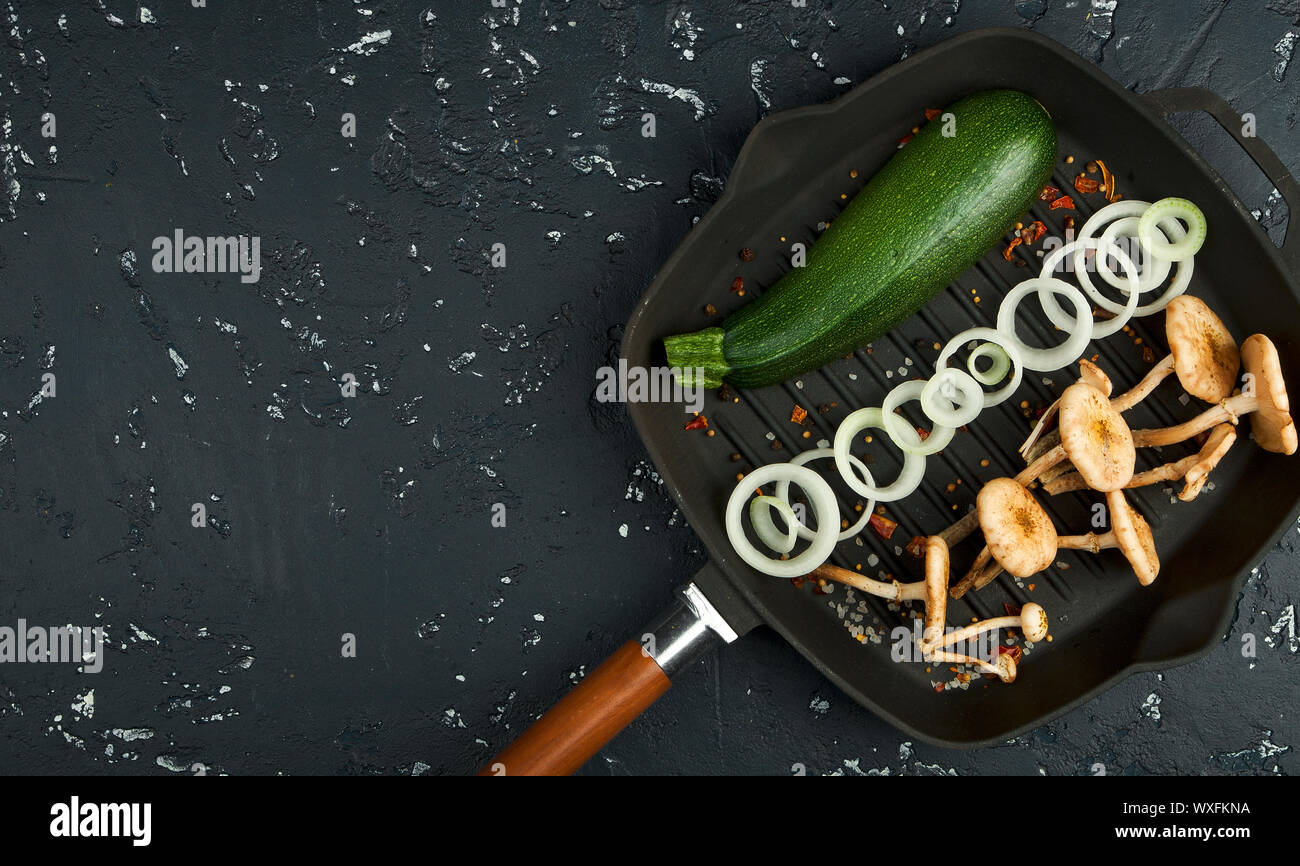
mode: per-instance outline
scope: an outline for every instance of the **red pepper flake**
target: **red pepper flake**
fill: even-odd
[[[1021,612],[1021,607],[1004,602],[1003,607],[1006,616],[1013,617],[1020,616]]]
[[[717,310],[715,306],[711,303],[705,305],[704,310],[704,314],[707,316],[713,316],[717,314]]]
[[[1076,191],[1083,194],[1090,194],[1098,192],[1100,185],[1099,181],[1088,177],[1081,172],[1073,181],[1073,185]]]
[[[684,430],[689,431],[699,429],[706,429],[708,426],[708,422],[706,416],[702,415],[698,415],[684,425]]]
[[[755,258],[755,252],[750,248],[746,247],[741,249],[739,255],[742,261],[747,262],[752,262]]]
[[[1013,646],[1009,646],[999,645],[998,650],[998,655],[1009,655],[1018,666],[1020,662],[1023,654],[1022,649],[1019,645]]]
[[[1096,160],[1097,165],[1101,172],[1102,176],[1102,188],[1104,191],[1107,202],[1116,200],[1114,177],[1106,165],[1102,160]]]
[[[797,589],[801,588],[810,578],[806,575],[793,578],[791,581],[792,586]]]
[[[791,414],[790,421],[796,424],[800,424],[807,418],[808,414],[807,410],[796,404],[793,409]]]
[[[901,148],[911,140],[915,135],[911,133],[909,133],[897,140],[897,147]]]
[[[1043,188],[1039,195],[1040,200],[1049,202],[1055,200],[1061,195],[1061,191],[1054,186],[1048,185]]]
[[[1073,200],[1070,196],[1062,196],[1062,197],[1054,199],[1049,206],[1049,210],[1063,209],[1074,209],[1075,207]]]
[[[924,110],[924,115],[927,121],[932,121],[942,116],[942,110],[938,109],[932,109],[928,108]]]
[[[924,429],[924,428],[917,427],[913,429],[915,429],[922,442],[925,441],[931,435],[930,431]]]
[[[939,683],[934,686],[935,693],[941,693],[946,689],[943,683]]]
[[[1002,253],[1003,260],[1010,262],[1012,258],[1014,249],[1023,243],[1023,240],[1017,236],[1012,239]]]
[[[743,277],[737,276],[731,283],[730,292],[737,293],[743,292],[744,282]]]
[[[916,558],[921,559],[925,558],[926,538],[922,536],[914,536],[905,548],[907,553]]]
[[[869,525],[879,536],[885,540],[889,540],[892,536],[898,527],[898,523],[888,518],[878,514],[873,513],[869,519]]]
[[[1034,232],[1031,239],[1027,243],[1035,243],[1043,237],[1047,231],[1046,225],[1042,221],[1036,220],[1030,225]]]

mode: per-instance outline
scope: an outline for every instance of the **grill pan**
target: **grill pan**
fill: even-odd
[[[1091,555],[1062,550],[1057,566],[1021,582],[1006,576],[948,606],[949,625],[1002,614],[1004,603],[1038,602],[1048,611],[1053,638],[1026,656],[1014,685],[975,679],[968,689],[936,693],[932,683],[952,678],[944,666],[891,662],[889,630],[912,619],[871,596],[862,623],[884,633],[880,643],[854,639],[841,617],[845,587],[823,596],[753,570],[733,554],[721,517],[738,471],[781,460],[833,437],[836,425],[854,408],[876,405],[899,380],[932,375],[938,344],[972,325],[993,325],[1000,300],[1012,285],[1038,272],[1041,260],[1031,250],[1020,268],[994,250],[913,317],[866,349],[782,385],[739,392],[739,403],[709,393],[704,410],[715,436],[686,430],[680,404],[634,403],[627,407],[655,465],[712,558],[678,602],[641,640],[629,642],[483,770],[487,774],[572,772],[668,687],[669,678],[720,636],[730,641],[762,622],[775,629],[844,692],[915,739],[946,747],[974,747],[1003,741],[1076,707],[1129,674],[1191,662],[1225,634],[1244,576],[1300,514],[1300,461],[1258,449],[1244,432],[1213,476],[1214,487],[1192,503],[1172,502],[1168,484],[1130,490],[1130,501],[1151,521],[1163,567],[1158,581],[1142,588],[1116,550]],[[1274,339],[1289,381],[1300,388],[1300,232],[1293,228],[1277,250],[1217,173],[1165,120],[1176,111],[1207,111],[1232,135],[1298,214],[1300,186],[1263,141],[1240,135],[1241,115],[1208,89],[1186,88],[1134,95],[1069,50],[1035,33],[994,27],[959,36],[905,60],[830,103],[773,114],[756,125],[733,166],[725,193],[668,259],[632,315],[622,345],[628,366],[664,365],[662,337],[705,327],[704,303],[716,304],[720,318],[781,277],[793,242],[813,243],[818,231],[890,156],[925,108],[940,108],[977,89],[1014,88],[1033,94],[1052,115],[1060,142],[1054,185],[1070,193],[1072,179],[1089,159],[1105,159],[1125,199],[1189,198],[1203,209],[1211,229],[1188,290],[1215,308],[1238,341],[1257,330]],[[1016,450],[1034,422],[1018,404],[1046,405],[1074,380],[1071,370],[1027,375],[1016,397],[986,411],[942,453],[928,458],[925,481],[913,495],[886,507],[900,528],[889,542],[869,531],[838,545],[831,562],[908,581],[922,578],[921,562],[902,549],[913,535],[934,534],[970,509],[980,482],[1024,468]],[[1133,336],[1117,334],[1088,346],[1121,392],[1148,369],[1141,347],[1166,352],[1162,315],[1132,320]],[[1134,428],[1176,423],[1201,411],[1196,400],[1184,406],[1172,376],[1127,416]],[[1039,495],[1061,533],[1088,532],[1095,494]],[[1044,346],[1057,341],[1032,303],[1020,317],[1023,337]],[[872,473],[886,483],[899,467],[891,449],[874,446]],[[1139,455],[1138,471],[1192,452],[1181,445]],[[953,575],[963,574],[979,546],[978,536],[953,549]],[[1044,203],[1032,211],[1059,238],[1067,211],[1050,211]],[[795,403],[810,411],[810,440],[789,419]],[[1079,227],[1101,197],[1074,196]],[[727,291],[736,275],[744,275],[747,299]],[[736,253],[746,246],[757,252],[753,262],[741,263]],[[839,485],[842,507],[858,501]]]

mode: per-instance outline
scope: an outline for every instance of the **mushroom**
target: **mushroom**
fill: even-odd
[[[1150,529],[1146,522],[1127,502],[1121,489],[1107,492],[1113,530],[1105,535],[1058,536],[1050,518],[1030,492],[1013,479],[997,478],[985,485],[977,496],[977,512],[986,543],[968,572],[949,592],[954,599],[960,598],[968,591],[982,589],[1004,570],[1016,577],[1027,577],[1049,567],[1059,547],[1095,551],[1116,546],[1129,561],[1142,584],[1146,585],[1155,579],[1159,566]]]
[[[1078,362],[1080,369],[1080,376],[1077,382],[1086,382],[1107,396],[1112,393],[1113,388],[1110,378],[1095,364],[1087,359],[1080,358]],[[1045,428],[1056,415],[1060,404],[1059,396],[1043,413],[1028,437],[1020,447],[1019,452],[1022,456],[1026,456]]]
[[[1186,392],[1208,403],[1218,403],[1231,395],[1240,364],[1240,354],[1236,343],[1219,317],[1199,298],[1184,294],[1172,299],[1166,307],[1165,330],[1170,352],[1153,367],[1135,387],[1112,400],[1112,406],[1123,412],[1140,402],[1172,371],[1175,375]]]
[[[1036,443],[1036,451],[1028,466],[1015,476],[1015,481],[1025,487],[1041,475],[1044,480],[1070,471],[1072,463],[1093,489],[1104,491],[1124,487],[1132,477],[1136,456],[1130,431],[1120,413],[1112,409],[1104,391],[1086,381],[1079,381],[1067,388],[1059,400],[1060,430]],[[968,537],[980,524],[977,508],[938,534],[951,547]]]
[[[809,574],[811,578],[836,581],[864,592],[896,602],[921,599],[925,604],[925,619],[922,639],[919,645],[924,656],[927,647],[938,642],[944,634],[949,573],[949,549],[943,538],[931,536],[926,539],[925,580],[907,583],[876,580],[853,571],[829,564],[823,564]]]
[[[1178,496],[1180,500],[1189,502],[1195,499],[1203,487],[1209,475],[1235,442],[1236,432],[1232,425],[1224,422],[1213,429],[1198,453],[1134,474],[1124,489],[1130,489],[1160,483],[1182,480],[1185,484]],[[1043,482],[1043,490],[1051,495],[1088,489],[1087,483],[1078,472],[1070,472]]]
[[[1085,550],[1096,553],[1103,549],[1118,548],[1130,563],[1142,586],[1150,585],[1158,576],[1160,564],[1150,526],[1140,514],[1130,506],[1121,489],[1107,493],[1107,503],[1110,514],[1111,530],[1105,534],[1089,533],[1084,535],[1062,536],[1056,540],[1060,548]]]
[[[1063,392],[1060,399],[1060,443],[1043,452],[1014,478],[1022,486],[1068,459],[1093,489],[1104,492],[1123,488],[1132,478],[1136,456],[1133,439],[1127,424],[1102,391],[1086,382],[1076,382]]]
[[[1133,443],[1138,446],[1163,446],[1183,441],[1225,421],[1235,424],[1240,416],[1250,414],[1255,441],[1265,450],[1291,455],[1297,450],[1297,432],[1289,411],[1289,403],[1279,357],[1275,345],[1263,334],[1253,334],[1241,346],[1241,358],[1250,378],[1246,392],[1229,397],[1190,420],[1170,427],[1133,431]]]
[[[1031,643],[1038,643],[1047,637],[1049,629],[1047,616],[1040,604],[1028,603],[1021,608],[1020,614],[986,619],[953,631],[944,637],[940,647],[950,646],[970,639],[990,630],[1006,628],[1017,628],[1021,630],[1026,640]]]
[[[985,544],[967,574],[949,592],[954,599],[960,598],[970,589],[980,589],[1004,570],[1016,577],[1027,577],[1048,567],[1054,559],[1057,548],[1057,533],[1049,517],[1029,491],[1014,479],[1001,477],[984,484],[977,496],[975,513],[985,538]]]

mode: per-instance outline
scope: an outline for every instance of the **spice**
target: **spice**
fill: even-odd
[[[1061,191],[1054,186],[1048,185],[1043,188],[1039,195],[1040,200],[1049,202],[1055,200],[1061,195]]]
[[[688,431],[699,429],[704,429],[708,427],[708,423],[707,418],[703,415],[698,415],[691,420],[688,421],[683,429]]]
[[[1115,200],[1115,186],[1114,177],[1106,165],[1102,160],[1097,160],[1096,163],[1102,174],[1102,184],[1101,188],[1106,194],[1107,202]]]
[[[1054,210],[1063,208],[1074,209],[1075,206],[1071,196],[1063,196],[1054,200],[1049,204],[1049,209]]]
[[[913,557],[920,559],[924,559],[927,540],[924,536],[914,536],[906,547],[906,552]]]
[[[791,414],[790,421],[797,424],[801,423],[808,417],[808,412],[802,407],[796,404],[793,409]]]
[[[927,121],[932,121],[941,116],[942,114],[942,110],[928,108],[924,110],[924,115]]]
[[[743,293],[744,282],[743,277],[737,276],[733,280],[731,284],[730,291],[734,293],[744,294]]]
[[[868,522],[872,529],[884,540],[889,540],[892,536],[898,527],[897,522],[877,513],[873,513],[869,518]]]
[[[1019,237],[1014,237],[1002,253],[1003,260],[1010,262],[1014,251],[1015,247],[1023,243],[1022,239]]]
[[[753,250],[747,247],[741,249],[740,254],[739,254],[742,261],[747,262],[751,262],[755,259],[755,254]]]
[[[715,306],[711,304],[706,304],[703,311],[706,316],[713,316],[717,314],[717,310]]]
[[[1080,193],[1087,194],[1096,193],[1099,189],[1099,182],[1081,173],[1075,177],[1073,183],[1074,189]]]

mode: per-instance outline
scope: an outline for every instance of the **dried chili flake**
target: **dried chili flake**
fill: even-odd
[[[907,553],[916,558],[921,559],[925,558],[926,538],[922,536],[914,536],[905,548]]]
[[[909,142],[914,136],[914,134],[910,133],[900,138],[897,142],[897,147],[900,148]]]
[[[924,110],[924,115],[927,121],[932,121],[942,116],[942,110],[938,109],[932,109],[928,108]]]
[[[703,311],[706,316],[713,316],[717,314],[717,310],[715,306],[711,304],[706,304]]]
[[[1009,655],[1018,666],[1020,662],[1023,654],[1021,646],[1009,646],[999,645],[998,650],[998,655]]]
[[[1010,262],[1015,248],[1023,243],[1022,239],[1019,237],[1014,237],[1002,253],[1002,257],[1007,261]]]
[[[801,588],[809,579],[807,575],[793,578],[790,582],[793,587],[797,589]]]
[[[1043,201],[1053,201],[1061,195],[1061,191],[1056,187],[1049,185],[1043,188],[1039,195],[1039,199]]]
[[[1033,238],[1027,243],[1035,243],[1043,237],[1047,231],[1047,227],[1042,221],[1036,220],[1031,224],[1031,227],[1034,231]]]
[[[1070,196],[1064,196],[1052,200],[1049,206],[1049,210],[1063,209],[1074,209],[1075,207],[1073,200]]]
[[[747,262],[752,262],[755,257],[755,252],[750,248],[746,247],[741,249],[739,255],[742,261]]]
[[[869,518],[869,524],[874,531],[884,540],[890,540],[890,539],[898,527],[898,523],[888,518],[878,514],[873,513]]]
[[[708,426],[708,422],[706,416],[702,415],[698,415],[684,425],[684,430],[689,431],[699,429],[706,429]]]
[[[925,441],[931,435],[930,431],[923,429],[925,428],[916,427],[915,429],[921,441]]]
[[[1081,173],[1074,178],[1073,185],[1076,191],[1085,194],[1090,194],[1098,192],[1100,185],[1098,181],[1087,176]]]
[[[1003,604],[1005,615],[1011,617],[1016,617],[1021,615],[1021,607],[1004,602]]]
[[[731,281],[730,292],[737,293],[743,292],[744,282],[743,277],[738,276]]]
[[[807,418],[808,414],[807,410],[796,404],[793,409],[789,420],[793,423],[800,424]]]
[[[1102,175],[1102,188],[1105,192],[1107,201],[1114,201],[1117,196],[1115,194],[1115,187],[1114,176],[1102,160],[1097,160],[1096,163]]]

